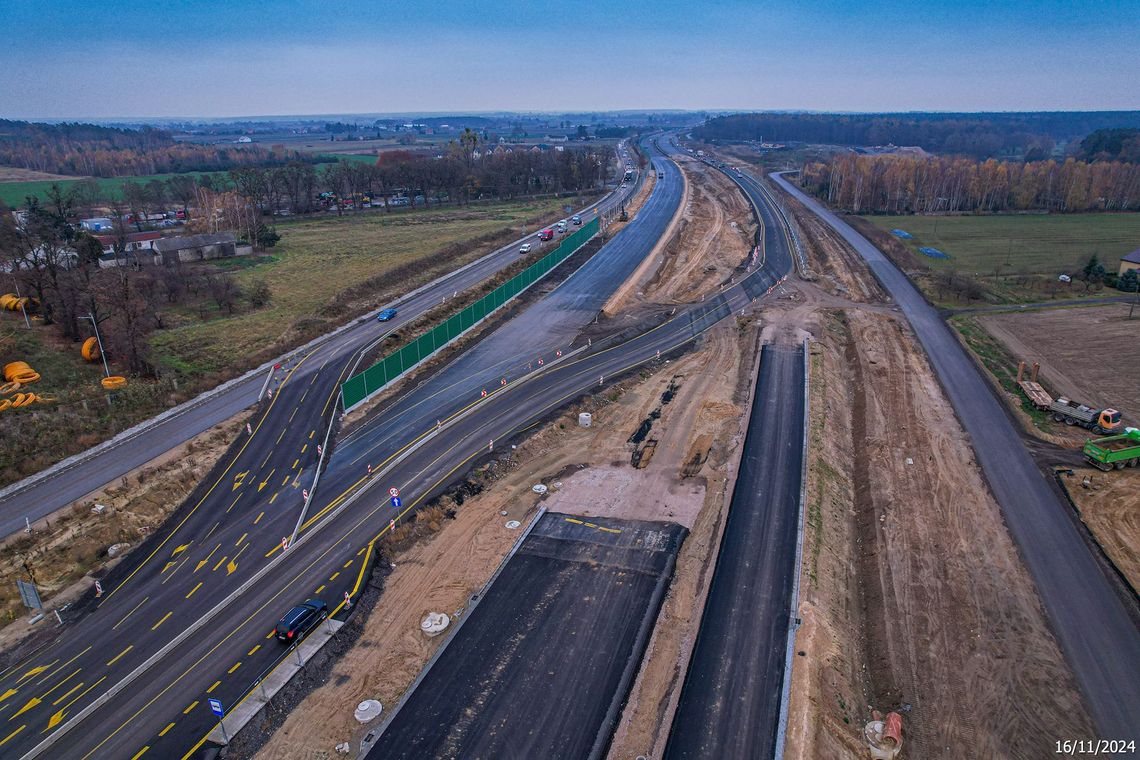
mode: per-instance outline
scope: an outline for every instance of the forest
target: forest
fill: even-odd
[[[712,119],[694,131],[694,135],[704,140],[799,142],[853,146],[895,145],[920,147],[931,153],[965,155],[977,158],[1005,156],[1034,160],[1048,158],[1057,144],[1077,140],[1099,129],[1140,127],[1140,111],[1107,112],[840,114],[794,113],[763,113],[730,115]]]
[[[290,161],[307,160],[303,155],[279,147],[269,150],[256,146],[235,147],[203,145],[176,142],[167,132],[149,127],[136,130],[78,123],[46,124],[0,119],[0,164],[43,172],[73,176],[113,177],[167,173],[228,170],[236,167],[278,165]]]
[[[801,185],[836,208],[855,213],[886,213],[991,212],[1037,210],[1056,212],[1109,211],[1140,211],[1140,165],[1121,162],[1086,162],[1073,159],[1024,162],[939,157],[875,156],[839,153],[825,163],[809,163],[802,168]]]

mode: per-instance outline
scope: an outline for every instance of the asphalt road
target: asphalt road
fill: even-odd
[[[295,522],[319,429],[307,404],[328,405],[336,398],[313,390],[329,363],[315,353],[298,362],[254,420],[253,435],[201,486],[202,497],[183,506],[173,524],[131,570],[122,572],[94,612],[67,626],[53,644],[0,675],[0,718],[9,732],[0,732],[0,754],[75,757],[192,757],[215,725],[205,701],[216,697],[231,709],[284,654],[269,637],[274,621],[294,602],[317,594],[333,603],[357,586],[370,545],[397,519],[440,492],[488,452],[488,445],[525,429],[598,383],[687,344],[703,331],[773,287],[780,273],[766,265],[704,304],[677,312],[652,330],[625,343],[599,342],[573,357],[564,356],[481,395],[481,384],[451,385],[418,403],[415,425],[401,421],[409,434],[393,441],[378,424],[373,448],[341,446],[333,453],[299,541],[283,554],[278,543]],[[656,224],[628,225],[590,261],[647,255],[655,243]],[[384,494],[389,485],[401,488],[403,507],[393,508]],[[675,208],[647,205],[638,218],[672,214]],[[658,183],[653,194],[667,191],[667,181]],[[598,283],[612,292],[617,282]],[[666,175],[672,164],[659,158]],[[627,250],[631,236],[640,242]]]
[[[422,680],[401,705],[367,754],[367,758],[586,758],[607,746],[618,716],[616,707],[624,703],[672,574],[676,555],[687,531],[676,524],[588,518],[549,512],[543,516]]]
[[[152,705],[181,679],[168,671],[170,686],[148,671],[144,687],[113,691],[137,669],[178,667],[223,649],[236,631],[249,632],[243,625],[231,631],[232,609],[214,619],[224,622],[225,636],[208,626],[181,641],[205,613],[247,583],[274,603],[255,610],[268,617],[258,623],[264,632],[295,597],[277,598],[288,589],[300,597],[316,594],[335,601],[354,588],[366,553],[361,533],[349,532],[344,543],[322,544],[309,549],[304,540],[266,575],[264,571],[280,550],[279,538],[290,534],[302,500],[301,490],[309,481],[327,416],[335,409],[336,386],[349,370],[351,356],[337,350],[340,340],[323,345],[291,365],[271,399],[264,403],[251,422],[252,431],[175,516],[173,529],[142,550],[146,555],[110,578],[98,610],[66,628],[51,646],[0,676],[0,720],[6,715],[12,731],[0,734],[0,753],[23,754],[62,728],[70,728],[77,715],[107,700],[107,706],[96,711],[95,725],[122,740],[131,736],[109,727],[104,715],[132,715],[114,712],[116,706],[144,697]],[[260,673],[277,662],[281,653],[268,646],[249,642],[245,657],[218,670],[228,687],[221,690],[221,678],[206,684],[188,713],[205,713],[156,730],[169,749],[209,724],[204,694],[236,701]],[[362,480],[344,458],[332,457],[312,525],[345,502]],[[99,755],[134,754],[106,743],[113,737],[103,733],[95,748]],[[414,459],[415,471],[438,476],[437,459]],[[372,524],[357,521],[354,526],[370,536],[387,521]],[[74,736],[94,737],[98,732],[78,731],[69,734],[68,756],[74,751]],[[304,592],[293,584],[316,579]],[[173,640],[177,654],[162,655]],[[327,568],[322,564],[331,553],[337,558]],[[181,715],[187,704],[169,714]],[[366,514],[375,517],[375,502]],[[449,459],[448,476],[456,469]],[[423,408],[425,418],[436,409]]]
[[[34,523],[92,492],[256,403],[268,371],[240,380],[223,392],[205,394],[169,411],[166,416],[141,425],[139,430],[108,447],[76,456],[73,462],[40,479],[30,478],[0,490],[0,535],[9,535],[25,528],[25,516]],[[518,260],[521,242],[530,242],[538,252],[545,244],[537,240],[537,231],[484,257],[470,265],[442,277],[417,292],[388,304],[399,309],[397,319],[378,324],[373,313],[326,337],[307,350],[297,350],[281,358],[285,369],[275,373],[274,385],[279,384],[291,366],[306,356],[305,376],[319,365],[316,391],[335,386],[355,361],[359,351],[440,304],[444,300],[481,282]],[[623,198],[637,189],[635,185],[586,208],[605,212],[617,208]]]
[[[1056,635],[1087,700],[1102,739],[1140,739],[1140,632],[1115,582],[1106,577],[1090,553],[1061,498],[1053,491],[1027,452],[1006,409],[950,329],[905,276],[877,248],[817,201],[808,197],[781,177],[775,179],[853,246],[894,299],[913,328],[967,433],[1024,561],[1037,586]]]
[[[719,554],[696,641],[664,754],[666,759],[697,758],[768,758],[774,755],[784,671],[799,512],[804,424],[804,359],[802,347],[780,347],[764,346],[743,452]]]

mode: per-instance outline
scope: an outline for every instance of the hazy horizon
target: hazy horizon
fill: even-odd
[[[1134,42],[1140,35],[1140,0],[1113,0],[1093,6],[1053,1],[994,4],[975,0],[956,3],[820,2],[806,9],[737,0],[713,3],[652,2],[598,3],[569,11],[561,4],[504,2],[483,10],[446,2],[354,7],[351,16],[329,13],[325,4],[269,0],[238,5],[210,0],[188,3],[178,9],[130,0],[114,4],[115,11],[72,0],[50,4],[9,4],[0,11],[2,24],[16,33],[0,53],[0,64],[9,74],[0,85],[0,115],[7,118],[124,120],[262,118],[281,115],[401,114],[502,112],[559,113],[624,110],[886,112],[1132,110],[1140,106],[1140,58]]]

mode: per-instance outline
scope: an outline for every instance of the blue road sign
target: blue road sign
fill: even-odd
[[[220,717],[224,717],[224,709],[222,704],[220,700],[212,698],[208,700],[212,711],[216,716]]]
[[[398,508],[402,506],[402,502],[400,498],[396,496],[392,496],[390,500],[392,507]]]

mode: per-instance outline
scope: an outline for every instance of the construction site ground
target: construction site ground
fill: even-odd
[[[1134,593],[1140,590],[1140,469],[1132,468],[1107,473],[1091,467],[1075,468],[1073,477],[1064,478],[1067,489],[1083,520],[1102,549],[1131,586]]]
[[[900,320],[859,258],[843,244],[826,234],[795,202],[789,202],[825,296],[812,294],[817,286],[800,284],[805,306],[789,309],[788,317],[815,335],[810,364],[811,413],[800,608],[785,757],[798,759],[867,757],[861,730],[874,710],[902,712],[904,724],[903,756],[927,758],[988,757],[1033,758],[1052,755],[1055,740],[1093,730],[1072,674],[1053,637],[1039,599],[974,458],[967,439],[909,327]],[[778,311],[765,316],[779,323]]]

